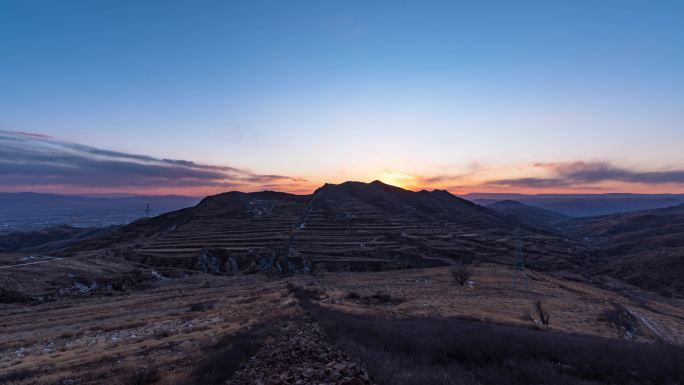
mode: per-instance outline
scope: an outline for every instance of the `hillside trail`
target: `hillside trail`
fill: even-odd
[[[40,264],[52,262],[59,261],[63,260],[65,258],[57,257],[49,257],[53,259],[30,262],[8,265],[0,266],[0,269],[6,269],[25,266]]]

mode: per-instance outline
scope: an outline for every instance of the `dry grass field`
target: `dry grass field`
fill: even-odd
[[[190,277],[159,282],[152,288],[107,296],[97,295],[71,297],[36,305],[13,304],[0,306],[0,383],[15,384],[50,384],[61,383],[98,384],[124,384],[135,383],[137,378],[154,375],[156,384],[175,384],[185,381],[194,367],[207,355],[207,350],[222,337],[294,311],[294,303],[281,282],[273,282],[259,276],[239,277],[216,277],[204,274],[198,274]]]
[[[629,296],[582,283],[558,278],[542,273],[529,271],[529,289],[512,290],[512,272],[510,267],[492,264],[484,264],[474,269],[470,286],[459,286],[446,268],[437,268],[361,273],[326,273],[308,280],[313,282],[323,291],[321,303],[332,308],[346,312],[375,314],[390,317],[402,316],[463,317],[489,322],[538,327],[547,330],[608,337],[627,338],[642,341],[665,341],[680,344],[684,343],[684,310],[682,306],[645,293],[641,297]],[[536,305],[537,301],[541,301],[542,309],[550,316],[548,325],[542,325]],[[610,316],[618,312],[623,312],[624,324],[615,325]]]
[[[125,384],[144,383],[177,384],[192,383],[191,374],[206,358],[218,341],[256,325],[292,315],[303,310],[287,287],[292,284],[313,293],[317,303],[334,310],[350,313],[394,318],[425,316],[438,319],[453,316],[502,324],[524,326],[541,331],[555,331],[649,342],[663,341],[678,344],[684,343],[684,309],[654,298],[637,300],[614,292],[536,272],[529,272],[529,290],[511,289],[511,269],[504,266],[484,264],[475,268],[469,285],[459,286],[447,268],[435,268],[378,272],[299,275],[276,279],[258,275],[217,276],[197,272],[183,277],[150,282],[143,287],[120,292],[66,295],[43,303],[0,305],[0,382],[10,384]],[[537,302],[549,318],[548,326],[542,323]],[[12,275],[8,270],[0,270],[0,275],[5,279]]]

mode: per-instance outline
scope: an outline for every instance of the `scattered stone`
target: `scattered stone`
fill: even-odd
[[[368,374],[329,341],[323,328],[307,316],[300,316],[286,325],[281,334],[265,345],[251,358],[244,365],[233,377],[226,382],[227,385],[360,385],[373,385]]]

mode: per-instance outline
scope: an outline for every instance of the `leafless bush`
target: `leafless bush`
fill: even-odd
[[[403,302],[403,298],[394,297],[389,293],[381,291],[378,291],[371,295],[362,295],[354,291],[348,292],[345,298],[351,300],[357,301],[362,303],[366,305],[394,305]]]
[[[393,302],[395,299],[388,293],[379,291],[367,298],[373,302],[384,304]]]
[[[191,305],[189,311],[192,312],[202,312],[213,309],[215,304],[207,302],[203,302],[201,303],[196,303]]]
[[[535,303],[535,307],[542,323],[544,325],[548,325],[550,316],[544,309],[541,300],[537,300]]]
[[[153,336],[156,339],[162,339],[170,337],[173,334],[168,330],[162,330],[155,332]]]
[[[458,262],[460,263],[450,268],[450,272],[456,281],[460,286],[465,286],[469,280],[472,276],[473,272],[471,267],[463,262]]]

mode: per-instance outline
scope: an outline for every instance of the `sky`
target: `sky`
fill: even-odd
[[[471,192],[578,193],[634,192],[639,193],[684,193],[684,4],[680,1],[334,1],[74,1],[0,0],[0,191],[30,191],[68,193],[127,192],[131,193],[205,195],[230,190],[252,191],[270,189],[307,194],[324,183],[380,180],[414,190],[441,188],[459,194]]]

